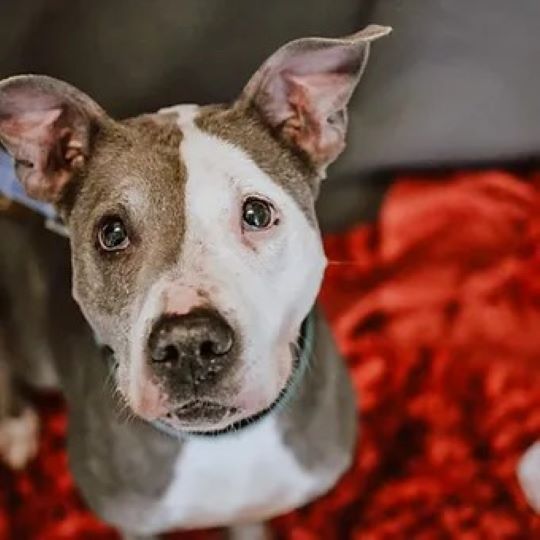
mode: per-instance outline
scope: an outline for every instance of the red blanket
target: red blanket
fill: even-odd
[[[335,539],[375,540],[394,539],[540,539],[540,518],[530,510],[516,480],[515,469],[520,456],[540,435],[540,175],[521,178],[500,172],[461,173],[435,183],[413,178],[401,178],[388,193],[378,223],[325,239],[330,264],[321,297],[357,389],[361,431],[355,465],[332,492],[311,506],[275,520],[273,526],[279,538],[296,540]],[[64,449],[65,417],[60,399],[48,399],[40,403],[44,424],[40,456],[26,471],[15,475],[0,467],[0,538],[57,540],[117,538],[114,533],[86,511],[69,476]],[[178,538],[213,538],[213,533],[178,534]]]

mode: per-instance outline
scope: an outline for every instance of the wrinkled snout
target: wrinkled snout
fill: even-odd
[[[161,317],[154,325],[148,340],[149,361],[151,370],[159,380],[167,380],[177,387],[190,387],[197,391],[198,387],[215,384],[231,365],[233,347],[235,343],[234,331],[225,319],[215,310],[204,308],[196,308],[183,315],[170,315]]]

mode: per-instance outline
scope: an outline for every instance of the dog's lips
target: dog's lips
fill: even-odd
[[[201,400],[193,400],[174,411],[174,413],[177,417],[196,416],[203,414],[204,416],[217,415],[221,415],[228,412],[236,412],[236,408],[209,401]]]
[[[194,399],[180,407],[169,413],[168,418],[175,418],[181,422],[192,423],[202,420],[206,423],[212,423],[221,421],[225,417],[235,415],[239,412],[237,408],[224,405],[219,403],[198,399]]]

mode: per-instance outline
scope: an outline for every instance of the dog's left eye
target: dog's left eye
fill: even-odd
[[[274,217],[274,210],[271,204],[265,200],[253,197],[246,199],[243,205],[242,214],[243,226],[249,230],[260,230],[268,228],[275,222]]]
[[[98,240],[101,248],[106,251],[118,251],[128,248],[130,241],[126,228],[122,220],[117,217],[110,217],[102,220],[98,233]]]

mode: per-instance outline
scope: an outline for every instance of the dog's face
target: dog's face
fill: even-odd
[[[365,66],[370,41],[388,32],[384,27],[369,27],[364,31],[345,39],[306,39],[292,42],[275,53],[250,80],[238,100],[230,106],[180,106],[125,121],[113,121],[94,101],[65,83],[44,77],[30,76],[11,78],[0,84],[0,139],[15,159],[17,173],[30,195],[56,204],[69,229],[72,251],[74,296],[99,340],[115,352],[118,388],[134,412],[147,419],[159,419],[180,430],[217,431],[269,409],[282,394],[295,371],[294,348],[302,322],[315,301],[326,264],[314,213],[314,200],[326,168],[343,150],[346,126],[346,106]]]

